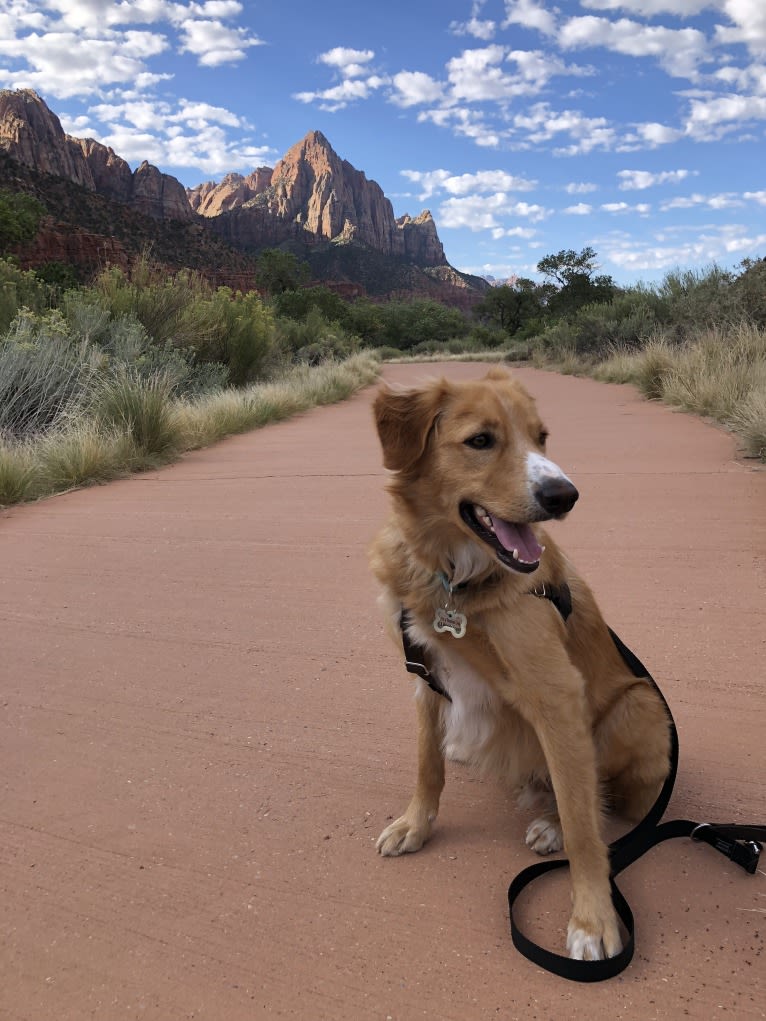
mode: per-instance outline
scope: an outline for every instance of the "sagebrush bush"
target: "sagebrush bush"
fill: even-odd
[[[52,295],[51,289],[39,279],[32,270],[22,271],[12,260],[0,258],[0,334],[4,333],[23,309],[33,313],[42,313],[51,308]]]
[[[172,347],[182,351],[196,364],[208,363],[225,364],[231,385],[241,385],[262,377],[269,365],[275,334],[273,315],[257,293],[242,294],[226,288],[213,288],[201,275],[182,270],[170,276],[144,258],[135,264],[129,276],[114,267],[103,271],[95,282],[91,293],[99,306],[106,309],[113,320],[125,319],[140,323],[151,343],[162,348]]]
[[[280,346],[289,353],[294,362],[312,365],[318,365],[327,360],[337,360],[346,358],[357,352],[360,346],[360,339],[338,322],[327,320],[319,308],[311,307],[303,319],[297,320],[283,318],[276,321]]]
[[[99,364],[89,343],[71,337],[62,317],[55,312],[40,316],[23,311],[0,340],[0,434],[18,439],[34,435],[52,427],[65,415],[73,412],[83,401]]]

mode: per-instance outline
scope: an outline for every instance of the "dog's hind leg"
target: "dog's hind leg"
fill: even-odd
[[[670,741],[669,718],[659,698],[648,682],[639,682],[627,689],[618,701],[600,722],[596,730],[597,750],[601,774],[608,778],[608,787],[612,811],[632,821],[637,821],[643,818],[654,802],[669,771]]]
[[[518,805],[523,810],[531,810],[538,813],[526,829],[525,840],[528,847],[540,855],[544,855],[560,851],[564,847],[563,833],[554,794],[550,786],[531,780],[521,791],[518,798]]]
[[[404,814],[383,830],[376,844],[377,849],[383,856],[394,856],[419,850],[430,835],[433,823],[437,817],[440,797],[445,781],[445,766],[442,748],[443,735],[442,712],[443,698],[421,683],[416,700],[418,715],[418,772],[415,792]]]

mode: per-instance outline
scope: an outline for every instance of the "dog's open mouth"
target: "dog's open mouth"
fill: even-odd
[[[491,514],[479,505],[466,502],[460,504],[460,514],[463,519],[479,538],[492,547],[498,559],[506,566],[523,573],[531,573],[537,569],[544,549],[538,542],[529,524],[510,522]]]

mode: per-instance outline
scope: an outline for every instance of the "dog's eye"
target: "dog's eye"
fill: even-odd
[[[491,448],[495,442],[494,436],[491,433],[483,432],[470,437],[464,441],[466,445],[474,449],[478,450]]]
[[[544,429],[540,431],[538,438],[538,443],[541,447],[545,446],[549,433]]]

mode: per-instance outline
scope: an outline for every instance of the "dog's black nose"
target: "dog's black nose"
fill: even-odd
[[[539,484],[535,491],[535,498],[544,511],[554,517],[560,516],[571,510],[579,496],[578,490],[567,478],[550,478]]]

